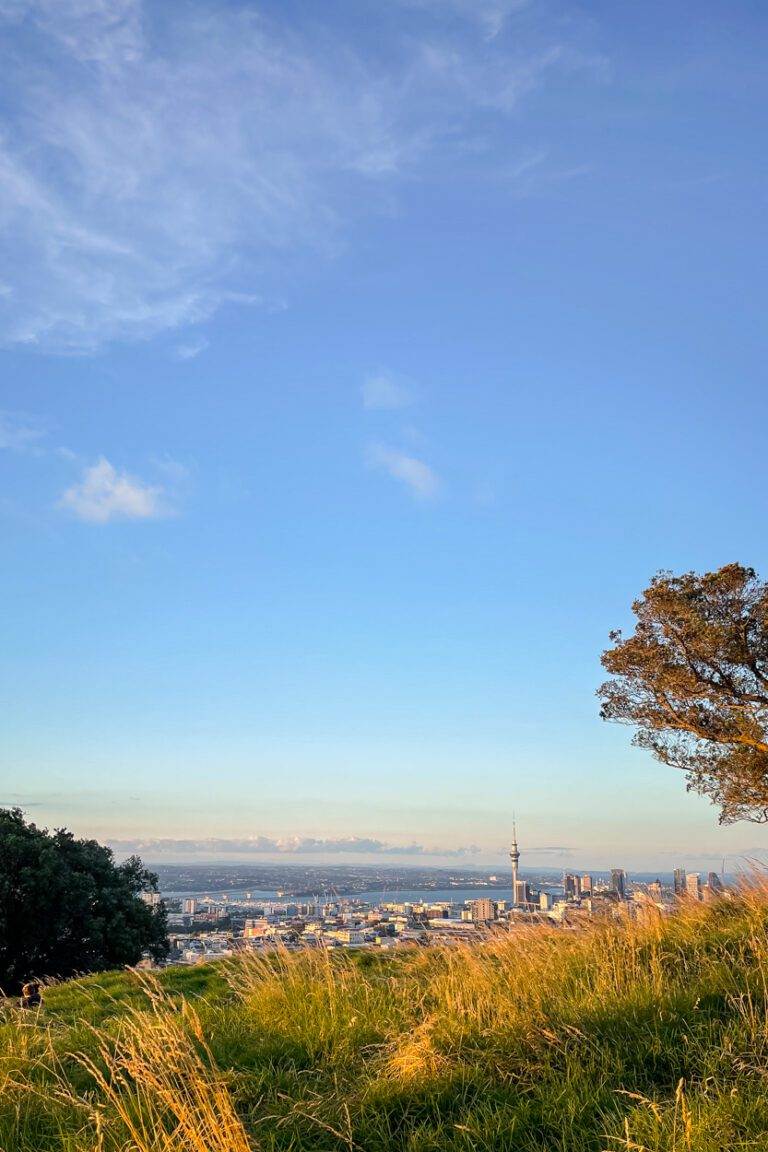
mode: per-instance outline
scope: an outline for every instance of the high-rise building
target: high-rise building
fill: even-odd
[[[686,872],[684,868],[679,867],[674,870],[674,878],[673,882],[674,886],[674,893],[676,896],[680,896],[684,894],[686,890]]]
[[[592,875],[586,874],[581,877],[581,890],[583,896],[591,896],[593,891],[593,880]]]
[[[564,892],[566,900],[570,900],[575,901],[580,900],[582,891],[581,879],[578,875],[566,873],[564,876]]]
[[[686,876],[686,885],[685,890],[687,895],[692,898],[697,900],[701,900],[701,886],[699,873],[691,873]]]
[[[498,908],[496,902],[488,898],[480,898],[471,903],[472,920],[477,921],[484,922],[495,921],[498,917]]]
[[[624,869],[620,868],[615,868],[611,870],[611,888],[620,900],[626,899],[626,874]]]
[[[532,896],[530,887],[527,881],[518,879],[515,883],[515,899],[513,907],[528,907],[532,902]]]
[[[553,905],[553,898],[549,892],[541,892],[539,898],[539,907],[541,911],[548,911],[552,909]]]
[[[509,855],[510,857],[512,873],[512,905],[514,908],[517,904],[518,875],[520,856],[516,834],[516,823],[513,818],[513,837]]]
[[[662,885],[660,879],[657,878],[656,880],[648,884],[647,892],[650,899],[657,903],[661,903],[663,896]]]
[[[719,874],[713,871],[708,872],[707,887],[713,892],[721,892],[723,889],[723,884]]]
[[[197,900],[193,898],[186,898],[183,902],[183,914],[194,916],[197,911]]]

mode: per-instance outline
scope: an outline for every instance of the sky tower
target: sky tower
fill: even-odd
[[[516,830],[516,822],[513,817],[513,836],[511,848],[509,855],[511,861],[512,873],[512,908],[517,907],[518,901],[517,897],[518,873],[520,854],[517,841]]]

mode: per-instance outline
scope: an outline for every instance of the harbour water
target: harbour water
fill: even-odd
[[[343,899],[360,901],[371,904],[413,902],[453,902],[458,904],[485,896],[495,899],[502,900],[509,897],[509,889],[501,886],[481,886],[468,888],[378,889],[359,892],[321,892],[317,894],[320,899],[327,902]],[[162,891],[163,897],[170,900],[194,899],[201,901],[208,899],[218,902],[236,903],[248,901],[260,901],[294,903],[308,903],[315,895],[294,895],[273,890],[257,890],[253,889],[223,890],[200,889],[193,891]]]

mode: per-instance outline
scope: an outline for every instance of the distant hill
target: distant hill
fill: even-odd
[[[312,952],[244,958],[188,969],[169,969],[158,978],[127,972],[95,976],[49,988],[39,1017],[6,1005],[0,1027],[0,1148],[7,1152],[245,1152],[256,1149],[397,1152],[557,1152],[705,1152],[768,1148],[768,888],[757,882],[711,904],[687,904],[673,917],[615,923],[582,930],[534,929],[473,946],[385,954]]]

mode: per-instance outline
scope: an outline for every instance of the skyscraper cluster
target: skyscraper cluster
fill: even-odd
[[[609,884],[601,880],[596,885],[591,875],[566,872],[563,877],[563,902],[567,905],[591,905],[592,897],[596,896],[623,905],[634,900],[649,901],[661,907],[665,904],[665,889],[660,879],[630,887],[625,868],[611,868]],[[519,869],[521,855],[517,839],[516,822],[513,821],[513,836],[509,854],[512,874],[512,910],[531,911],[549,911],[557,903],[549,892],[533,893],[528,882],[520,878]],[[710,871],[704,884],[700,873],[687,873],[683,867],[677,867],[673,875],[673,891],[675,897],[706,901],[723,891],[723,881],[717,872]]]
[[[685,868],[679,867],[674,870],[673,888],[676,897],[688,897],[696,900],[709,899],[723,892],[723,884],[721,876],[716,872],[710,871],[707,876],[706,884],[702,884],[701,874],[697,872],[687,874]]]

